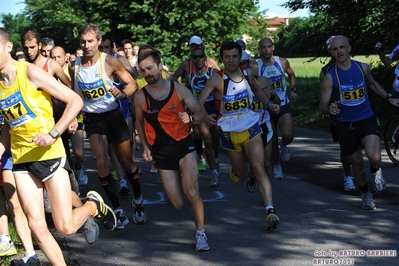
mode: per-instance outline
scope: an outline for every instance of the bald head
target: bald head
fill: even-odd
[[[259,46],[264,43],[270,44],[274,44],[273,40],[271,38],[265,37],[261,39],[258,44],[259,44]]]
[[[60,67],[64,67],[64,66],[66,62],[65,58],[66,54],[64,49],[63,48],[59,46],[55,46],[55,47],[51,49],[50,53],[50,57],[56,61],[62,66]]]
[[[269,60],[273,57],[274,45],[273,40],[267,37],[263,37],[259,42],[258,47],[260,54],[261,57],[263,61],[268,60]]]
[[[330,47],[331,55],[335,60],[337,65],[339,66],[343,66],[350,62],[350,57],[351,47],[349,43],[349,39],[346,37],[342,35],[337,35],[331,42]]]
[[[348,46],[351,44],[349,44],[349,40],[346,36],[342,35],[338,35],[334,37],[331,41],[330,46],[332,50],[333,44],[339,43],[343,43]]]

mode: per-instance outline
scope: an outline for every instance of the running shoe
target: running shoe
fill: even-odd
[[[344,190],[347,191],[356,191],[356,187],[354,183],[354,177],[350,176],[345,176],[344,179]]]
[[[98,225],[93,217],[89,216],[83,226],[83,232],[85,240],[87,244],[92,244],[98,240],[100,230]]]
[[[117,219],[117,223],[116,228],[119,229],[124,229],[125,227],[129,222],[128,218],[125,215],[123,209],[118,209],[114,211]]]
[[[150,170],[151,175],[152,174],[157,174],[158,173],[158,169],[153,163]]]
[[[99,219],[106,229],[110,231],[114,230],[116,226],[117,222],[115,214],[111,208],[105,204],[102,197],[95,191],[89,191],[86,196],[86,200],[90,201],[95,202],[97,206],[97,210],[94,216],[92,217]]]
[[[219,160],[216,160],[215,163],[216,168],[219,173],[220,173],[220,164]]]
[[[366,193],[361,193],[362,204],[362,208],[366,210],[372,210],[376,209],[376,206],[373,201],[373,196],[371,192],[369,191]]]
[[[230,172],[230,177],[233,182],[237,182],[239,181],[239,177],[235,174],[233,167],[231,167]]]
[[[40,261],[36,254],[35,254],[32,256],[28,257],[25,251],[25,255],[22,259],[18,259],[12,260],[10,266],[41,266]]]
[[[207,164],[205,160],[201,160],[198,165],[199,172],[200,171],[206,171],[207,167]]]
[[[248,191],[248,192],[253,193],[255,191],[256,185],[256,178],[253,174],[251,170],[250,173],[248,177],[245,182],[246,187]]]
[[[283,178],[283,174],[281,164],[276,164],[278,165],[274,165],[273,176],[274,179],[281,179]]]
[[[79,196],[80,196],[79,185],[78,181],[77,180],[74,172],[72,170],[69,175],[71,187],[72,191],[73,191]]]
[[[211,187],[215,187],[219,186],[220,181],[219,174],[218,172],[213,172],[215,173],[212,173],[211,183],[210,185]]]
[[[136,224],[141,224],[145,223],[146,219],[146,217],[143,205],[143,199],[142,195],[141,195],[139,200],[137,200],[133,199],[132,204],[134,209],[133,220]]]
[[[281,159],[285,162],[289,161],[290,159],[290,152],[288,147],[284,145],[283,146],[282,140],[279,140],[280,153]]]
[[[17,254],[17,251],[15,247],[13,242],[11,240],[7,243],[1,243],[0,246],[0,257],[5,256],[9,256]]]
[[[44,205],[45,213],[51,213],[50,199],[49,201],[47,190],[44,190],[43,197],[44,201]]]
[[[119,177],[116,171],[114,170],[112,173],[113,180],[117,181],[118,182],[119,181]]]
[[[77,174],[78,178],[78,182],[80,186],[83,186],[87,185],[88,181],[88,177],[85,172],[84,169],[83,165],[80,169],[76,169]]]
[[[280,223],[280,221],[278,217],[275,213],[275,212],[274,208],[272,208],[268,210],[268,213],[266,217],[267,228],[270,229],[277,229],[277,227]]]
[[[196,246],[195,250],[198,252],[208,251],[210,248],[207,242],[207,238],[205,234],[206,233],[201,233],[203,234],[196,234]]]
[[[122,196],[124,198],[129,197],[130,193],[130,191],[127,185],[127,183],[125,179],[123,179],[119,181],[120,188],[119,192],[120,196]]]
[[[377,192],[383,191],[386,187],[386,181],[382,174],[382,171],[380,167],[379,170],[376,172],[372,174],[374,181],[375,182],[374,187]]]

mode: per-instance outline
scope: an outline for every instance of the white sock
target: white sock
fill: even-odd
[[[266,213],[268,213],[269,209],[274,209],[274,207],[270,205],[269,205],[265,207]]]
[[[35,251],[27,251],[24,253],[24,257],[22,258],[25,263],[28,261],[30,257],[32,257],[36,255]]]
[[[143,200],[143,196],[141,195],[140,194],[140,198],[136,200],[137,199],[134,199],[134,203],[137,204],[141,204]]]
[[[200,230],[196,230],[196,235],[205,235],[204,229]]]

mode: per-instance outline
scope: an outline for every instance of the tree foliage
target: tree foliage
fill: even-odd
[[[103,34],[110,34],[118,46],[123,39],[129,38],[137,45],[149,44],[160,49],[168,64],[174,68],[188,53],[187,43],[192,35],[199,35],[207,46],[207,54],[214,57],[218,58],[218,49],[223,41],[239,39],[245,33],[257,35],[256,26],[265,27],[261,19],[262,13],[258,12],[258,0],[208,0],[196,1],[174,0],[138,0],[134,1],[112,0],[25,0],[26,5],[25,16],[32,21],[35,29],[44,37],[50,37],[54,39],[56,44],[64,47],[69,51],[74,51],[78,44],[77,39],[78,29],[87,22],[92,22],[98,24]],[[19,35],[23,32],[15,32]]]
[[[369,1],[365,0],[289,0],[283,5],[294,11],[300,9],[307,8],[320,20],[319,23],[310,24],[311,27],[316,26],[320,36],[313,39],[308,39],[308,44],[321,47],[328,36],[341,34],[350,38],[352,46],[352,52],[354,55],[359,54],[369,54],[374,52],[373,47],[377,41],[383,42],[388,50],[396,46],[399,35],[399,29],[397,26],[397,8],[399,5],[399,0],[384,1],[380,0]],[[313,21],[310,17],[309,21]]]
[[[5,14],[1,16],[1,21],[4,26],[5,29],[10,33],[11,39],[14,45],[14,49],[21,48],[22,48],[22,46],[20,42],[21,33],[27,30],[32,27],[32,22],[28,19],[26,15],[22,13],[14,15],[10,14]]]

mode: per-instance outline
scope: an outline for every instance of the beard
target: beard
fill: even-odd
[[[38,57],[39,56],[39,52],[35,54],[37,55],[32,59],[31,60],[29,56],[27,56],[27,61],[30,63],[34,63]]]
[[[145,79],[148,85],[152,85],[156,83],[157,81],[157,79],[152,75],[148,76],[146,76]]]

